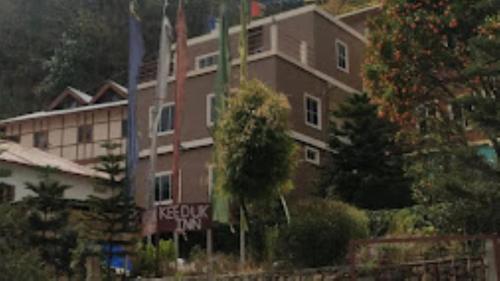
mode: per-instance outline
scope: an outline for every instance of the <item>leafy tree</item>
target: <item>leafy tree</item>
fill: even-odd
[[[49,280],[48,276],[41,258],[37,250],[30,247],[28,236],[26,234],[29,230],[28,222],[25,214],[25,210],[20,206],[16,206],[9,204],[0,204],[0,273],[0,281],[28,281]]]
[[[103,188],[107,191],[106,196],[100,197],[93,196],[89,198],[88,203],[90,210],[88,214],[88,227],[89,233],[94,241],[101,245],[105,256],[105,260],[107,280],[111,280],[111,261],[114,256],[125,256],[130,254],[126,248],[134,244],[133,240],[138,230],[136,225],[138,217],[138,213],[133,200],[126,191],[124,179],[123,155],[114,153],[121,146],[118,144],[113,144],[109,143],[102,146],[108,151],[106,155],[100,157],[100,163],[97,170],[103,173],[106,177],[98,182],[99,188]],[[117,251],[117,247],[122,247],[123,251]]]
[[[48,98],[48,100],[61,92],[67,85],[86,90],[95,90],[90,88],[107,79],[112,74],[123,70],[127,61],[125,50],[118,52],[113,51],[117,49],[116,42],[126,42],[126,33],[117,34],[107,22],[102,20],[102,16],[88,11],[82,11],[72,20],[67,29],[62,35],[59,46],[54,50],[54,54],[46,61],[45,66],[47,74],[43,80],[38,86],[37,91]],[[121,23],[120,27],[124,28],[127,26]],[[113,26],[117,28],[120,26]]]
[[[215,143],[217,152],[216,163],[218,171],[217,184],[230,193],[244,209],[244,213],[248,217],[247,203],[254,203],[276,199],[280,193],[291,187],[291,174],[295,165],[294,153],[295,149],[295,144],[288,134],[288,123],[289,105],[284,95],[273,92],[261,82],[254,80],[245,82],[241,85],[239,90],[231,95],[228,101],[228,108],[222,115],[215,132]]]
[[[63,272],[70,278],[72,274],[71,267],[71,252],[76,247],[77,233],[69,227],[69,208],[67,200],[64,199],[64,193],[70,186],[57,182],[50,177],[51,170],[47,169],[43,173],[38,183],[26,183],[26,188],[34,193],[34,196],[30,196],[24,199],[24,203],[28,208],[29,229],[31,244],[34,248],[39,249],[41,256],[46,262],[52,266],[57,277]]]
[[[369,48],[365,66],[365,73],[367,85],[371,92],[383,106],[390,117],[406,125],[405,128],[414,128],[415,119],[414,110],[417,106],[438,101],[447,103],[458,94],[476,92],[480,92],[486,88],[483,81],[489,77],[498,75],[498,52],[483,48],[484,52],[478,52],[476,46],[490,46],[499,41],[494,32],[498,32],[498,16],[499,2],[487,0],[446,0],[440,1],[414,0],[389,0],[384,3],[382,14],[373,21],[370,27],[371,33],[370,37],[371,43]],[[485,64],[475,62],[481,53],[485,56],[481,62],[489,55],[492,60]]]
[[[442,147],[438,150],[417,156],[410,170],[416,179],[414,186],[417,202],[426,209],[428,219],[440,231],[446,233],[465,233],[469,234],[486,233],[496,233],[500,228],[500,207],[497,202],[500,198],[500,175],[497,163],[488,160],[478,153],[477,148],[464,146],[456,146],[452,147]]]
[[[359,239],[367,237],[368,233],[368,219],[365,213],[347,204],[340,202],[320,199],[309,201],[301,201],[292,212],[292,217],[291,224],[283,230],[280,236],[280,241],[281,255],[293,264],[297,266],[306,267],[314,267],[329,266],[342,263],[347,253],[349,241],[352,239]]]
[[[323,168],[323,179],[320,186],[320,193],[324,196],[333,196],[362,208],[374,209],[399,208],[411,205],[411,199],[410,180],[405,176],[403,168],[403,154],[395,139],[398,127],[386,119],[378,117],[378,107],[370,102],[370,98],[365,94],[360,95],[352,95],[333,112],[331,120],[330,147],[329,160]],[[338,120],[342,120],[341,125],[337,125]]]
[[[470,137],[478,137],[489,142],[498,156],[500,151],[498,143],[499,114],[498,91],[499,65],[500,54],[497,50],[500,45],[498,12],[500,5],[498,1],[481,0],[477,1],[464,0],[450,1],[410,1],[388,0],[381,15],[371,25],[372,34],[365,72],[368,87],[389,116],[403,125],[403,139],[413,148],[410,170],[415,179],[414,186],[417,202],[427,208],[433,222],[441,231],[475,233],[496,232],[498,227],[498,208],[495,202],[498,197],[498,164],[485,162],[478,154],[477,149],[469,146]],[[474,128],[473,134],[464,127],[465,122]],[[452,105],[451,111],[444,105]]]

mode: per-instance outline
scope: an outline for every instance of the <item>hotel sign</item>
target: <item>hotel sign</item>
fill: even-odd
[[[180,232],[199,231],[207,229],[211,227],[212,220],[211,219],[211,207],[209,203],[185,203],[181,204],[177,204],[162,206],[158,206],[158,227],[160,232]]]

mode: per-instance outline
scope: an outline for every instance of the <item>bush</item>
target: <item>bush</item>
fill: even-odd
[[[154,277],[156,270],[156,252],[157,250],[155,245],[149,244],[139,243],[137,246],[137,256],[136,260],[134,264],[134,275],[138,275],[144,277]],[[175,247],[173,241],[169,240],[160,240],[159,251],[159,267],[160,274],[173,273],[172,262],[175,262]]]
[[[300,203],[292,212],[291,224],[283,230],[280,236],[280,250],[282,257],[296,266],[307,267],[329,266],[336,264],[341,263],[347,253],[348,244],[351,239],[358,239],[367,237],[368,233],[368,219],[365,213],[347,204],[335,201],[325,200],[313,200]]]

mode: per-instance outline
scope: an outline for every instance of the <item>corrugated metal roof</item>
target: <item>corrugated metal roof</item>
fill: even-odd
[[[104,178],[105,174],[96,171],[92,169],[78,164],[68,160],[32,147],[25,147],[13,142],[4,140],[0,140],[0,161],[18,164],[27,166],[44,168],[45,167],[49,167],[54,168],[62,172],[87,177],[100,178]]]

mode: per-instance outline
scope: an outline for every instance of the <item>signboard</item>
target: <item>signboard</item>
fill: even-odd
[[[184,203],[178,204],[158,206],[158,229],[162,232],[179,232],[181,233],[191,231],[198,231],[205,230],[211,227],[211,207],[209,203]]]

